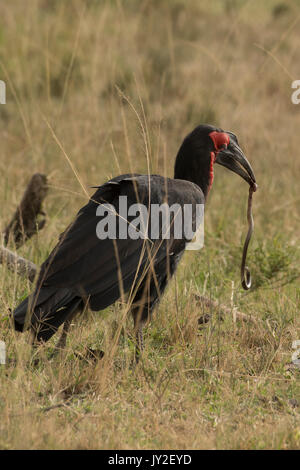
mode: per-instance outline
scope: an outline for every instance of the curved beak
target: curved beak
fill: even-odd
[[[217,153],[215,162],[225,167],[239,175],[245,180],[247,181],[250,186],[256,189],[257,187],[255,176],[251,166],[238,144],[237,144],[230,135],[230,141],[228,147],[221,150]]]

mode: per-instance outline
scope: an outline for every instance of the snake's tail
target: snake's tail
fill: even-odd
[[[248,267],[249,266],[245,266],[242,273],[242,278],[241,280],[242,286],[244,290],[248,290],[251,288],[252,282],[251,273]]]
[[[248,248],[251,238],[254,226],[254,223],[252,213],[252,195],[256,188],[257,187],[249,187],[248,205],[247,216],[249,229],[248,230],[247,236],[244,244],[242,261],[241,268],[241,280],[242,286],[244,290],[250,290],[252,283],[251,274],[249,269],[246,265],[246,260]]]

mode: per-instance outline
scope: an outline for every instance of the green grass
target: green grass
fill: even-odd
[[[87,199],[64,154],[70,158],[86,190],[128,170],[147,173],[148,159],[151,172],[172,176],[175,156],[185,134],[204,121],[235,132],[256,173],[259,189],[254,198],[255,230],[248,261],[253,277],[253,289],[246,293],[241,289],[239,275],[242,247],[246,232],[247,184],[221,167],[215,168],[215,182],[205,211],[205,249],[186,254],[145,334],[145,352],[141,364],[134,370],[130,367],[134,354],[131,318],[122,323],[124,309],[119,303],[99,313],[88,312],[72,326],[65,354],[51,359],[56,337],[40,351],[40,362],[35,365],[26,334],[18,335],[11,329],[8,312],[30,292],[31,284],[0,265],[0,339],[6,341],[9,363],[0,369],[0,449],[180,448],[185,449],[291,449],[300,448],[300,400],[299,371],[291,367],[292,342],[300,338],[299,236],[300,232],[298,139],[300,106],[291,104],[291,80],[299,78],[299,25],[294,22],[300,11],[299,1],[195,1],[78,1],[34,0],[25,6],[22,0],[10,4],[2,3],[0,9],[3,25],[0,30],[0,78],[7,83],[7,104],[0,107],[0,176],[1,228],[9,221],[33,172],[47,173],[51,187],[45,203],[47,226],[18,253],[40,265],[54,246],[59,235]],[[252,316],[258,323],[234,321],[234,315],[212,317],[211,322],[200,330],[197,321],[203,311],[194,299],[195,293],[208,295],[219,302]],[[105,357],[96,363],[78,359],[87,346],[105,351]]]

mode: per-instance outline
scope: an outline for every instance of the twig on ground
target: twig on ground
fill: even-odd
[[[218,311],[222,319],[222,315],[233,315],[233,312],[236,318],[245,322],[251,322],[255,324],[258,323],[257,319],[252,316],[239,311],[235,309],[230,308],[222,304],[220,304],[216,301],[210,299],[210,298],[196,294],[193,294],[196,300],[203,308],[207,308]],[[211,320],[211,315],[207,313],[199,317],[198,322],[200,326],[206,323]]]
[[[35,264],[28,260],[27,260],[13,252],[4,247],[0,247],[0,263],[6,264],[9,269],[13,271],[22,276],[26,276],[32,283],[34,280],[38,269]]]

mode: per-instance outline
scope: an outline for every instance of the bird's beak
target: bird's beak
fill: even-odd
[[[257,187],[255,176],[251,166],[244,154],[236,142],[230,137],[230,141],[228,146],[218,152],[216,158],[215,162],[225,167],[241,176],[245,180],[247,181],[250,186],[256,189]]]

